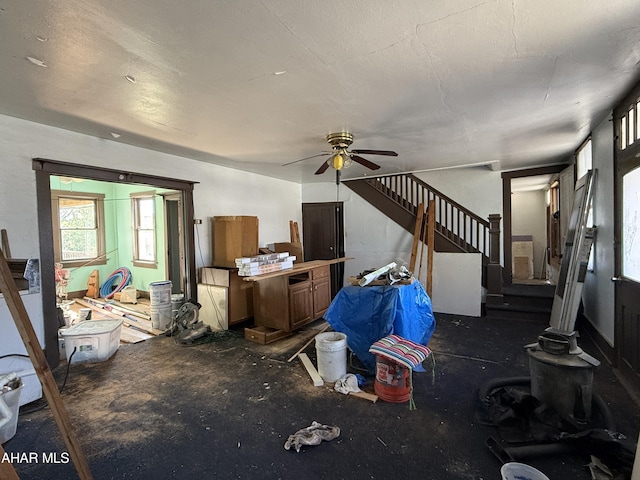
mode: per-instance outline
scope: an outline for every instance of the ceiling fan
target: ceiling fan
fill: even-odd
[[[349,132],[330,133],[326,136],[326,140],[332,146],[332,151],[323,153],[284,164],[284,166],[317,157],[329,155],[329,158],[319,167],[315,173],[317,175],[324,173],[329,167],[333,167],[336,171],[338,182],[341,170],[350,166],[354,162],[358,163],[372,170],[378,170],[380,166],[360,156],[360,154],[371,155],[398,156],[397,152],[385,150],[348,150],[353,141],[353,135]]]

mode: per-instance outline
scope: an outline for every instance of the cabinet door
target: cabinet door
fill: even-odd
[[[331,282],[330,269],[328,265],[313,269],[312,273],[313,315],[314,319],[322,316],[329,306],[331,302]]]
[[[312,299],[312,282],[308,281],[297,283],[289,286],[289,304],[290,330],[297,328],[311,321],[313,312]]]
[[[329,276],[313,281],[313,302],[314,318],[317,318],[323,315],[328,308],[331,302],[331,287],[330,276]]]

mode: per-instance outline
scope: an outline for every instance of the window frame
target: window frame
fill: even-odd
[[[104,265],[107,263],[106,254],[106,237],[105,226],[104,203],[105,195],[98,193],[57,190],[51,190],[52,228],[53,232],[54,262],[63,264],[63,268],[76,268],[93,265]],[[95,202],[96,210],[96,230],[97,256],[93,258],[73,260],[62,260],[62,230],[60,226],[60,210],[59,206],[61,198],[93,200]]]
[[[130,193],[131,205],[132,252],[132,263],[134,267],[151,268],[157,268],[158,262],[157,239],[157,222],[156,216],[157,212],[156,197],[156,190],[150,191]],[[140,230],[153,231],[153,238],[154,256],[153,260],[144,260],[139,258],[140,247],[139,246],[139,236],[138,234]],[[139,220],[139,199],[152,199],[154,211],[153,214],[153,229],[141,228]]]

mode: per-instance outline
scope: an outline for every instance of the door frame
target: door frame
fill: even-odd
[[[340,201],[332,202],[306,202],[302,203],[303,235],[303,240],[305,240],[304,233],[307,229],[308,225],[305,223],[304,206],[308,205],[333,207],[334,211],[335,241],[335,246],[333,250],[333,258],[339,258],[344,257],[344,202]],[[344,283],[344,262],[341,262],[330,265],[331,277],[331,295],[332,299],[342,287]],[[305,261],[312,260],[319,260],[316,258],[307,258],[306,248],[304,253]]]
[[[142,174],[87,165],[64,162],[42,158],[33,158],[31,168],[35,171],[37,212],[39,231],[40,267],[42,272],[54,272],[53,228],[52,218],[50,176],[64,176],[125,184],[140,184],[181,191],[183,198],[182,212],[184,221],[193,223],[194,214],[193,199],[193,190],[195,182]],[[45,356],[51,368],[55,368],[59,364],[58,339],[58,324],[57,320],[55,282],[52,274],[49,281],[41,281],[42,306],[45,343]],[[193,228],[184,228],[185,280],[185,294],[188,298],[196,293],[195,242]],[[49,275],[42,278],[48,279]]]
[[[566,163],[555,165],[514,171],[504,172],[501,175],[503,182],[503,191],[502,195],[503,201],[503,269],[502,283],[506,285],[511,285],[513,280],[512,263],[512,204],[511,200],[512,190],[511,179],[559,173],[568,166]]]
[[[624,331],[622,296],[622,289],[628,289],[633,284],[640,283],[625,278],[622,274],[622,218],[624,210],[623,201],[622,176],[640,166],[640,140],[636,140],[630,145],[622,150],[621,119],[628,116],[629,108],[633,107],[634,132],[640,125],[637,121],[636,111],[640,100],[640,84],[637,84],[620,102],[613,110],[614,134],[614,259],[614,320],[614,352],[613,363],[635,391],[640,391],[640,371],[636,371],[624,361],[623,352],[623,346],[628,333]],[[628,139],[629,131],[629,122],[627,122],[627,130],[625,134]]]

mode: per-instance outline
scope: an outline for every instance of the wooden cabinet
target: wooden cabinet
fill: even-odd
[[[330,275],[329,265],[320,261],[296,264],[293,269],[272,275],[265,275],[265,278],[253,277],[253,293],[254,319],[259,331],[264,332],[264,327],[285,332],[291,332],[320,317],[324,314],[331,302]],[[255,341],[255,337],[244,335],[248,338]]]
[[[219,267],[235,268],[235,258],[251,256],[258,254],[258,236],[259,232],[258,223],[258,218],[253,216],[215,216],[213,219],[213,244],[214,266]]]
[[[200,310],[200,317],[203,322],[211,326],[213,330],[226,329],[232,325],[245,321],[253,316],[253,285],[249,282],[245,282],[238,275],[238,269],[203,267],[200,272],[200,282],[198,286],[198,301],[202,306]]]

